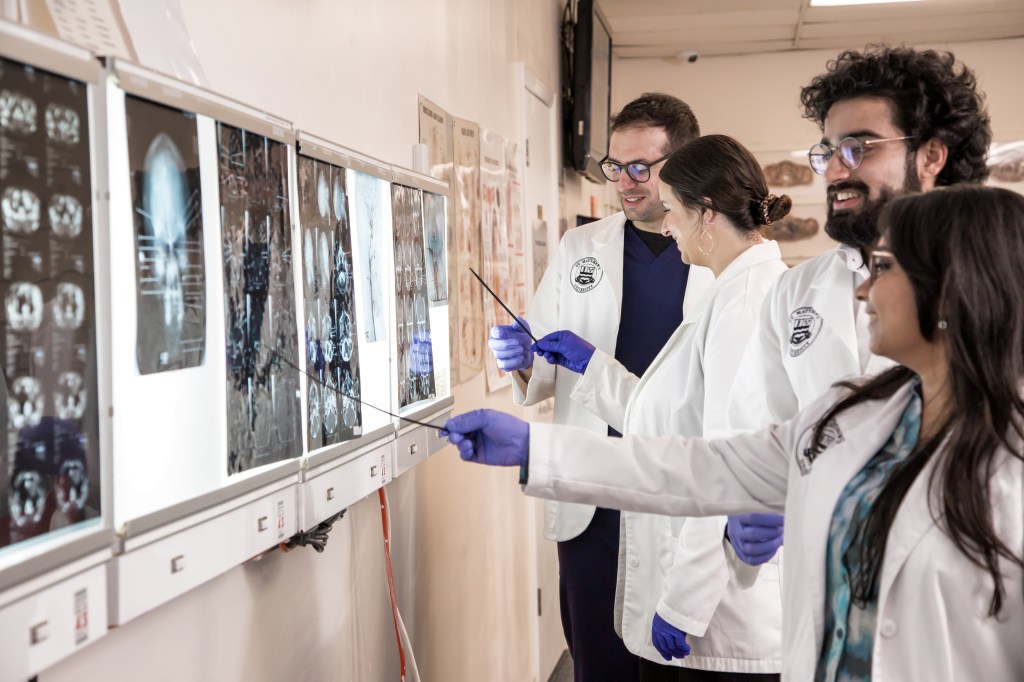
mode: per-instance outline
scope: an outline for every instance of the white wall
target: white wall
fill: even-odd
[[[389,162],[411,165],[411,145],[418,142],[417,96],[422,93],[454,115],[470,119],[511,139],[521,139],[517,62],[522,62],[553,91],[557,91],[560,0],[392,0],[373,2],[341,0],[181,0],[186,22],[212,89],[292,121],[302,129]],[[39,676],[44,682],[197,680],[398,681],[397,654],[388,600],[379,509],[375,495],[355,505],[335,527],[323,555],[306,548],[286,554],[276,552],[238,568],[117,630]],[[536,585],[531,582],[537,502],[521,495],[514,472],[461,464],[450,447],[388,487],[392,507],[394,571],[401,609],[414,642],[423,679],[435,682],[535,680]],[[509,390],[486,395],[482,375],[454,390],[457,412],[486,405],[509,408]],[[579,180],[570,177],[567,187],[575,192]]]
[[[654,90],[670,93],[689,103],[697,116],[703,133],[720,133],[732,135],[753,151],[807,149],[821,137],[815,124],[803,119],[799,104],[799,89],[825,70],[827,61],[838,54],[840,50],[773,53],[765,55],[705,57],[692,64],[673,59],[617,59],[613,66],[612,106],[615,110],[641,93]],[[996,41],[924,46],[950,50],[976,72],[981,89],[986,93],[996,142],[1024,139],[1024,90],[1020,86],[1019,68],[1024,61],[1024,38]]]

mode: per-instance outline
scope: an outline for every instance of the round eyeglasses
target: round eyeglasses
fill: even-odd
[[[851,170],[857,169],[862,164],[865,147],[875,144],[912,139],[913,136],[905,136],[901,137],[861,140],[854,137],[844,137],[835,148],[824,142],[813,145],[808,152],[809,164],[814,172],[822,176],[825,172],[834,152],[838,152],[838,157],[842,164]]]
[[[612,182],[618,182],[622,171],[625,170],[626,174],[637,183],[646,183],[650,178],[651,167],[669,158],[670,154],[668,154],[650,162],[638,161],[634,161],[623,164],[611,160],[606,156],[600,163],[601,171],[607,179]]]

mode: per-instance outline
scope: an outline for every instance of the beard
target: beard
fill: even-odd
[[[864,183],[853,181],[835,184],[828,188],[829,197],[836,192],[850,190],[859,192],[864,199],[860,210],[837,213],[833,211],[831,198],[827,202],[827,218],[824,230],[828,236],[839,243],[858,248],[874,243],[878,238],[878,218],[882,209],[889,200],[898,195],[921,192],[921,184],[916,171],[916,153],[908,154],[904,185],[897,189],[886,187],[881,189],[877,198],[873,200],[868,199],[869,189]]]

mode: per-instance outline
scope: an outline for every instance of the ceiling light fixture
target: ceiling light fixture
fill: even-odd
[[[857,5],[880,4],[888,4],[904,2],[918,2],[924,0],[810,0],[810,7],[825,7],[844,6]]]

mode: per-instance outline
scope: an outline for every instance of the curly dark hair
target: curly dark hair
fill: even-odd
[[[950,52],[920,51],[906,47],[867,46],[864,51],[845,51],[827,64],[827,72],[816,77],[800,93],[805,117],[822,126],[831,107],[838,102],[858,97],[882,97],[892,102],[895,116],[894,123],[908,135],[912,135],[911,151],[935,137],[949,147],[948,160],[936,180],[937,185],[984,182],[989,173],[986,158],[992,137],[990,119],[973,72]]]

